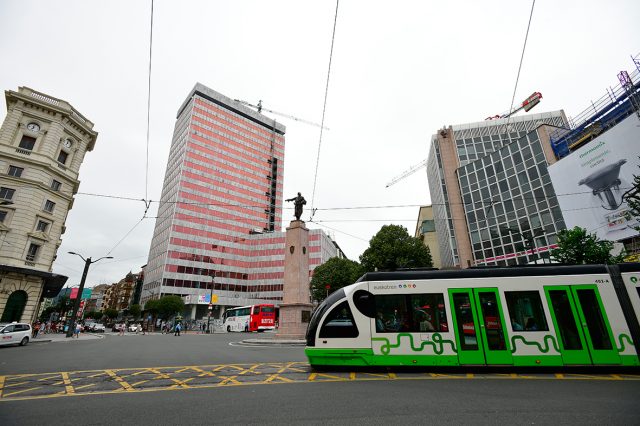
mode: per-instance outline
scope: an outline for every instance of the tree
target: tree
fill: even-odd
[[[614,245],[613,241],[599,240],[595,234],[588,234],[586,229],[577,226],[572,229],[566,229],[558,232],[558,248],[551,251],[551,256],[553,260],[561,263],[574,264],[601,264],[605,263],[610,264],[623,262],[623,254],[614,256],[610,253]]]
[[[633,181],[632,188],[626,192],[623,196],[623,200],[627,203],[629,210],[630,215],[637,220],[640,221],[640,175],[633,175],[634,179]],[[640,227],[636,226],[635,229],[640,231]]]
[[[432,267],[432,260],[429,249],[423,243],[419,238],[411,237],[405,227],[400,225],[384,225],[370,241],[369,248],[359,257],[364,271],[387,270],[394,270],[400,268]]]
[[[118,311],[116,309],[112,308],[106,308],[103,313],[106,316],[111,320],[115,319],[118,315]]]
[[[335,291],[347,285],[353,284],[363,273],[361,266],[357,262],[345,259],[334,257],[314,269],[311,284],[311,290],[313,299],[319,301],[324,299],[326,295]]]
[[[138,319],[140,316],[142,310],[139,304],[133,304],[129,309],[129,314],[133,316],[135,318],[133,319]]]
[[[181,313],[184,309],[184,304],[183,300],[179,296],[173,295],[169,295],[163,297],[159,299],[158,307],[158,311],[161,317],[167,319],[172,316],[176,314]]]
[[[153,315],[154,317],[158,314],[159,310],[159,301],[158,299],[154,299],[146,302],[144,306],[145,311],[147,311]]]
[[[94,310],[87,312],[84,314],[84,318],[87,319],[98,319],[102,318],[103,314],[104,313],[97,311]]]

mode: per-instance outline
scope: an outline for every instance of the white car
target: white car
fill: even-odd
[[[138,324],[131,324],[130,326],[129,324],[128,331],[131,332],[137,332],[142,330],[141,326]]]
[[[32,334],[31,326],[29,324],[13,322],[14,323],[0,323],[0,345],[5,345],[18,344],[22,346],[28,344]]]
[[[104,325],[96,323],[97,324],[93,324],[93,325],[90,329],[91,332],[105,332],[106,329]]]

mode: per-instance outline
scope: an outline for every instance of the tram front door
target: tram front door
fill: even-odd
[[[553,286],[545,287],[545,291],[550,308],[552,318],[558,339],[564,365],[607,364],[620,364],[621,360],[613,341],[611,329],[601,302],[597,287],[593,285],[576,285],[574,286]]]
[[[509,365],[513,363],[507,334],[504,325],[504,317],[497,288],[478,288],[474,289],[449,289],[450,304],[453,308],[453,317],[458,353],[458,360],[461,365]]]

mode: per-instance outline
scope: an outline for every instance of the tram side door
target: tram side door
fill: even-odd
[[[545,292],[549,303],[551,314],[559,341],[563,361],[565,365],[587,364],[619,364],[621,360],[613,341],[611,329],[598,292],[597,285],[576,285],[574,286],[555,286],[545,287]]]
[[[450,289],[449,293],[451,305],[454,313],[453,318],[456,335],[456,340],[458,351],[458,357],[460,365],[499,364],[512,364],[512,357],[505,331],[502,310],[496,288],[481,288],[479,289]]]

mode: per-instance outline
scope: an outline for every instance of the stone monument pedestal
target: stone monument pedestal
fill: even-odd
[[[280,305],[279,314],[279,327],[275,339],[304,339],[307,327],[310,319],[313,306],[310,302],[309,257],[308,247],[309,231],[302,220],[294,220],[286,230],[285,245],[285,257],[283,301]]]

